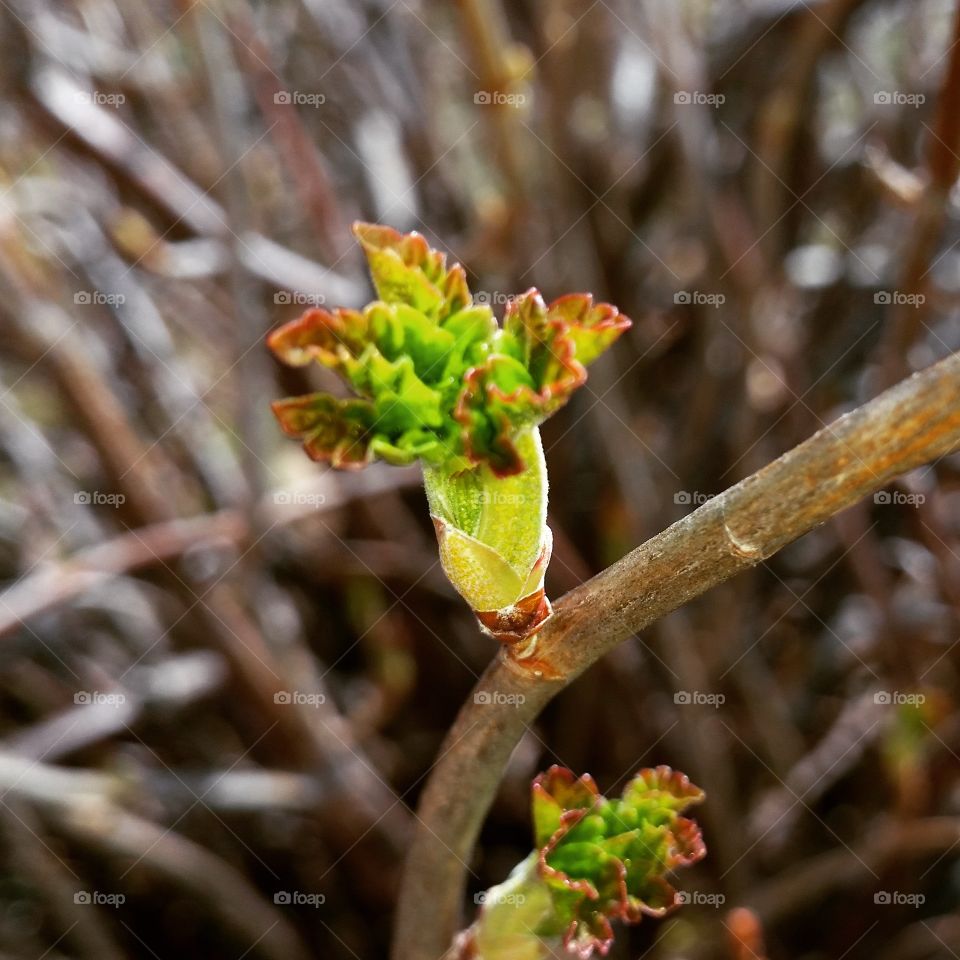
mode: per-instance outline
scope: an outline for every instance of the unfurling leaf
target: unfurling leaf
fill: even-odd
[[[535,779],[532,789],[532,812],[536,849],[504,883],[486,892],[476,923],[458,939],[458,955],[479,960],[506,960],[521,956],[533,960],[555,956],[558,948],[584,960],[595,952],[606,954],[613,941],[613,920],[637,924],[644,915],[660,917],[679,903],[678,895],[665,876],[670,870],[696,862],[706,854],[698,824],[680,814],[689,806],[701,802],[705,796],[684,775],[662,766],[641,771],[628,783],[619,799],[604,798],[589,774],[578,778],[565,768],[553,767]]]
[[[353,229],[366,255],[378,298],[362,310],[313,308],[268,336],[268,346],[283,363],[299,367],[315,361],[337,373],[356,397],[347,401],[322,393],[276,401],[273,408],[285,432],[301,440],[309,456],[341,468],[360,468],[378,458],[398,466],[421,460],[445,572],[476,612],[484,629],[507,643],[526,639],[551,613],[543,591],[543,575],[550,556],[551,538],[546,523],[546,471],[537,428],[587,379],[585,368],[631,324],[611,304],[595,304],[590,294],[572,294],[546,304],[534,288],[510,303],[502,328],[487,305],[473,303],[463,268],[435,250],[417,233],[402,234],[389,227],[357,222]]]
[[[598,795],[591,779],[575,781],[569,771],[555,766],[534,782],[534,816],[545,826],[559,809],[559,825],[541,845],[543,832],[538,828],[539,872],[554,896],[559,924],[563,927],[565,945],[580,957],[589,957],[595,948],[605,953],[613,939],[612,918],[635,924],[643,915],[662,916],[677,903],[676,892],[665,878],[667,871],[696,862],[706,853],[697,823],[679,815],[686,807],[701,802],[705,795],[682,774],[663,766],[642,771],[626,786],[620,799],[607,799]]]

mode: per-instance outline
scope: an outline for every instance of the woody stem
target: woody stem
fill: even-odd
[[[902,382],[823,429],[752,476],[725,491],[556,602],[554,617],[546,623],[531,654],[523,659],[501,655],[484,672],[448,734],[418,807],[418,827],[407,859],[397,915],[393,960],[440,960],[458,927],[466,879],[474,843],[513,749],[547,702],[617,644],[724,580],[763,561],[800,536],[885,485],[892,478],[960,448],[960,352]]]

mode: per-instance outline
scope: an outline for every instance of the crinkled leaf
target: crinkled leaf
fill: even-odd
[[[281,361],[291,366],[304,366],[315,360],[328,367],[343,372],[349,362],[363,351],[368,341],[369,334],[367,316],[359,311],[341,308],[331,312],[321,308],[310,308],[299,318],[284,325],[269,335],[267,342],[269,347]]]
[[[348,469],[362,468],[376,456],[395,465],[408,465],[419,458],[428,461],[442,459],[442,452],[433,433],[427,430],[412,428],[403,431],[390,440],[377,433],[377,409],[371,401],[358,399],[339,399],[323,392],[273,402],[273,409],[285,433],[302,441],[306,452],[313,460],[329,462],[334,467]],[[403,409],[399,401],[394,411]]]
[[[564,937],[564,945],[567,951],[582,960],[588,960],[596,949],[602,954],[606,954],[613,942],[614,936],[612,927],[606,915],[598,910],[579,920],[572,921],[567,930]]]
[[[659,916],[676,904],[676,893],[664,876],[671,868],[691,863],[703,857],[705,850],[697,824],[679,814],[684,808],[703,799],[703,793],[684,776],[667,767],[641,771],[626,787],[620,800],[599,797],[591,779],[575,779],[570,772],[555,767],[533,782],[533,817],[541,877],[551,891],[555,910],[548,933],[563,926],[566,948],[581,957],[588,958],[595,949],[604,954],[613,939],[609,921],[616,918],[635,923],[645,914]]]
[[[376,414],[375,431],[387,437],[396,437],[408,431],[442,427],[441,395],[421,381],[415,371],[413,362],[409,356],[402,356],[396,361],[387,360],[374,345],[369,345],[358,362],[350,379],[361,395],[372,397]]]
[[[538,291],[530,288],[525,294],[509,303],[504,321],[505,339],[512,338],[515,352],[529,373],[539,404],[545,413],[552,412],[568,399],[573,390],[586,380],[585,367],[576,359],[574,342],[569,335],[569,329],[560,315],[555,312],[555,303],[548,309]]]
[[[487,463],[496,476],[505,477],[522,472],[525,464],[515,442],[516,435],[542,419],[542,408],[533,389],[529,373],[519,361],[507,355],[495,354],[482,365],[472,369],[467,375],[454,412],[454,417],[461,427],[465,454],[472,462]]]
[[[268,345],[282,362],[301,367],[314,360],[336,372],[360,399],[343,401],[322,393],[281,401],[273,406],[286,432],[301,439],[310,456],[344,467],[358,467],[378,458],[397,464],[423,461],[427,488],[441,541],[441,558],[450,580],[473,606],[484,629],[507,644],[524,640],[552,614],[543,589],[543,574],[550,555],[550,538],[546,523],[546,477],[537,426],[563,404],[586,377],[584,364],[598,356],[630,323],[615,308],[579,293],[547,304],[533,288],[509,305],[502,329],[487,305],[473,304],[461,265],[451,265],[417,233],[403,234],[387,226],[357,223],[353,229],[366,255],[379,299],[362,309],[312,309],[268,336]],[[434,509],[435,493],[442,489],[447,510]]]
[[[468,372],[453,415],[462,426],[465,454],[473,461],[486,462],[499,477],[521,470],[523,464],[512,439],[519,432],[546,419],[569,399],[574,390],[586,381],[586,371],[577,350],[591,360],[610,345],[630,323],[610,304],[594,305],[590,295],[569,295],[546,306],[540,294],[534,288],[509,304],[503,330],[494,339],[488,359]]]
[[[578,293],[563,296],[552,302],[548,311],[548,320],[552,322],[559,320],[566,327],[566,336],[572,341],[574,357],[583,367],[589,365],[617,339],[630,325],[629,319],[623,316],[615,306],[607,303],[594,304],[592,295]]]
[[[349,468],[363,467],[371,458],[370,432],[374,417],[373,406],[366,400],[342,400],[323,393],[313,394],[276,401],[273,410],[285,432],[302,440],[305,449],[311,459],[329,461],[334,467]]]
[[[442,319],[470,304],[470,297],[463,268],[458,264],[447,270],[445,255],[430,248],[425,238],[415,232],[403,234],[389,227],[358,222],[353,229],[367,257],[374,285],[381,300],[390,303],[404,303],[435,319]]]
[[[483,362],[489,354],[494,337],[498,329],[496,321],[489,307],[484,305],[469,307],[454,314],[443,323],[443,330],[450,333],[454,338],[453,346],[447,354],[442,379],[456,385],[458,391],[462,385],[467,371],[472,367]]]
[[[635,809],[667,809],[678,811],[703,801],[705,795],[700,788],[691,783],[686,775],[667,766],[662,765],[655,768],[648,768],[641,771],[625,787],[623,800],[626,805]]]
[[[368,452],[395,462],[406,462],[410,452],[453,473],[474,465],[487,465],[497,478],[520,474],[527,464],[516,443],[519,436],[551,415],[586,378],[585,367],[630,324],[611,304],[595,304],[588,294],[572,294],[547,305],[535,289],[510,302],[501,330],[487,305],[473,304],[461,265],[448,266],[445,254],[431,249],[423,236],[373,224],[356,223],[353,230],[364,249],[379,298],[363,310],[314,308],[271,334],[267,341],[279,360],[300,367],[314,360],[336,371],[362,397],[373,400],[376,416]]]
[[[568,769],[554,765],[534,779],[532,786],[532,809],[535,843],[538,848],[543,847],[561,827],[563,814],[573,811],[587,811],[594,808],[599,798],[599,792],[593,779],[588,773],[578,778]]]

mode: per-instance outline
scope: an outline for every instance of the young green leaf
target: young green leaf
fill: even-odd
[[[645,915],[660,917],[678,904],[677,893],[665,877],[669,870],[699,861],[706,853],[697,823],[680,815],[689,806],[703,801],[705,795],[683,775],[664,766],[640,771],[626,786],[620,798],[603,798],[589,774],[576,778],[569,770],[554,766],[534,780],[532,787],[532,816],[536,849],[502,884],[486,891],[476,923],[458,938],[456,955],[481,960],[545,960],[561,950],[585,960],[595,952],[606,954],[613,941],[613,920],[636,924]]]
[[[272,406],[285,433],[301,440],[308,454],[335,467],[356,469],[378,459],[400,465],[421,461],[444,568],[453,584],[475,610],[483,628],[506,643],[524,640],[550,616],[550,605],[542,591],[552,541],[546,523],[546,470],[537,428],[586,381],[586,367],[631,324],[613,305],[595,304],[589,294],[570,294],[547,305],[535,288],[510,302],[502,328],[487,305],[473,303],[462,266],[448,262],[417,233],[404,234],[385,226],[357,222],[353,229],[366,255],[378,298],[363,309],[312,309],[272,333],[266,342],[279,360],[291,366],[304,366],[315,361],[337,373],[356,397],[345,400],[322,392],[278,401]]]

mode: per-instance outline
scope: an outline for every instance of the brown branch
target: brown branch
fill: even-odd
[[[487,669],[451,729],[420,803],[418,828],[408,858],[398,908],[394,960],[439,960],[457,929],[470,854],[509,757],[525,731],[548,701],[617,644],[724,580],[763,561],[789,543],[901,474],[960,448],[960,352],[919,373],[837,420],[757,473],[750,476],[650,540],[599,575],[567,594],[555,605],[555,613],[524,658],[501,656]],[[513,695],[512,706],[500,708],[479,693]]]

